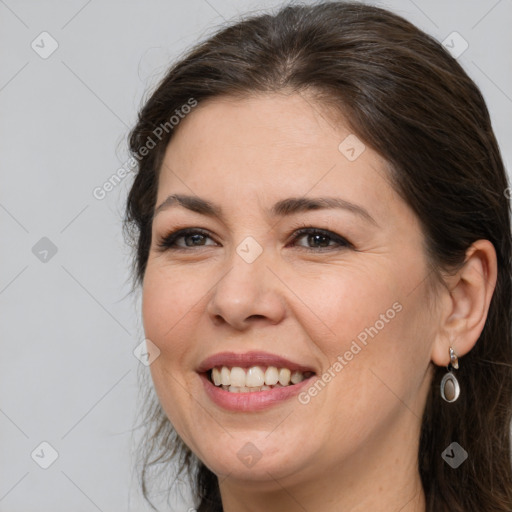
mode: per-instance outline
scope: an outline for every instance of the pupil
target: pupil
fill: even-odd
[[[309,242],[313,245],[317,244],[317,246],[325,247],[329,246],[329,238],[327,235],[319,234],[312,234],[314,235],[309,235]]]
[[[192,234],[194,235],[189,235],[187,238],[187,244],[185,245],[191,246],[198,245],[202,245],[201,243],[203,240],[203,235],[199,234]],[[192,243],[188,243],[189,240]]]

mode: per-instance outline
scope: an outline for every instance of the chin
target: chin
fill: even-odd
[[[195,452],[203,463],[215,474],[221,479],[226,477],[242,482],[258,483],[267,488],[274,488],[276,480],[289,479],[312,464],[308,462],[307,449],[302,441],[292,445],[284,445],[283,439],[278,436],[264,440],[264,436],[268,436],[268,432],[264,433],[247,432],[245,435],[238,433],[228,440],[224,443],[217,443],[213,449],[214,441],[207,442],[203,439],[200,443],[199,451]]]

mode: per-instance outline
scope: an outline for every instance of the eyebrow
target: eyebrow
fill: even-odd
[[[346,210],[377,226],[379,226],[375,220],[364,207],[340,198],[334,197],[319,197],[311,198],[303,197],[293,198],[294,197],[281,200],[274,204],[270,210],[270,215],[274,217],[282,217],[313,210],[326,209],[341,209]],[[180,194],[171,194],[154,210],[153,218],[162,211],[172,207],[179,206],[200,214],[221,219],[223,216],[221,207],[197,196],[193,196]]]

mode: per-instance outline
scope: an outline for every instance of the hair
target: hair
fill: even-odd
[[[126,204],[125,229],[134,248],[134,283],[142,283],[151,242],[151,228],[159,175],[165,150],[175,130],[167,129],[162,135],[154,129],[165,125],[171,115],[193,99],[200,103],[210,98],[251,96],[261,93],[313,93],[316,103],[342,115],[352,132],[387,161],[392,185],[416,214],[422,226],[428,260],[438,277],[463,265],[469,245],[482,238],[491,241],[497,253],[498,275],[485,326],[474,348],[462,360],[457,375],[462,391],[458,401],[448,404],[440,397],[439,384],[447,369],[436,366],[424,412],[419,443],[418,466],[429,512],[510,512],[512,508],[512,472],[510,427],[512,414],[511,251],[510,208],[507,177],[486,104],[478,88],[455,59],[436,40],[402,18],[383,9],[358,3],[325,2],[314,5],[286,5],[274,14],[253,15],[224,28],[194,48],[174,64],[141,109],[138,120],[129,137],[130,151],[138,160],[138,169]],[[158,402],[148,408],[146,440],[142,448],[143,468],[141,478],[143,493],[148,500],[149,469],[178,458],[180,470],[187,470],[191,478],[199,512],[223,511],[217,478],[180,440]],[[447,465],[440,455],[451,442],[458,442],[470,456],[456,471]],[[141,156],[150,139],[156,142],[155,148]]]

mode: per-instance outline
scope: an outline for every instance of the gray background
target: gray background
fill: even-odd
[[[1,241],[0,290],[1,328],[0,389],[0,512],[64,511],[148,511],[137,490],[132,449],[136,441],[137,375],[148,371],[131,352],[143,340],[137,296],[129,295],[129,254],[121,234],[121,215],[130,177],[99,201],[92,191],[103,184],[128,158],[125,139],[145,92],[185,48],[212,33],[218,25],[242,13],[281,4],[277,1],[218,0],[164,1],[76,0],[70,1],[0,0],[0,217]],[[442,41],[455,30],[470,44],[459,60],[486,97],[506,164],[512,157],[512,63],[510,56],[512,45],[512,0],[446,1],[396,0],[376,3],[399,13]],[[58,49],[45,60],[30,47],[34,39],[40,52],[51,49],[50,40],[38,36],[45,30],[58,42]],[[36,464],[50,461],[50,450],[39,444],[45,440],[59,453],[56,461],[46,470]],[[187,498],[173,509],[186,511],[192,504]]]

